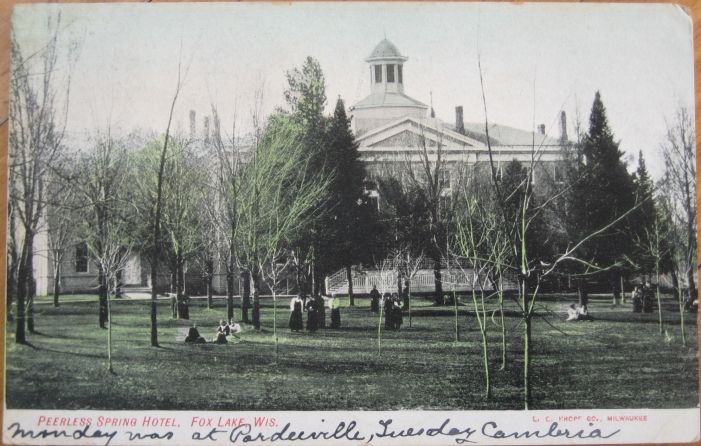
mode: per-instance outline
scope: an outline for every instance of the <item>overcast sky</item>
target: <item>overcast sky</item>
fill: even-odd
[[[586,124],[595,91],[600,89],[614,135],[621,141],[621,149],[637,158],[637,150],[642,150],[654,175],[662,173],[660,146],[668,122],[681,104],[693,110],[693,56],[691,20],[683,10],[673,5],[613,4],[500,4],[426,3],[178,4],[103,4],[25,5],[14,7],[13,32],[25,53],[47,43],[46,16],[61,10],[63,28],[62,42],[80,41],[80,56],[73,72],[68,128],[76,132],[110,124],[126,131],[138,127],[164,131],[176,81],[179,53],[189,69],[183,91],[176,108],[176,123],[185,129],[190,108],[198,112],[198,125],[213,103],[219,107],[223,127],[229,127],[235,108],[242,127],[247,124],[255,90],[263,88],[265,113],[284,105],[285,71],[301,65],[307,54],[318,59],[325,73],[329,113],[340,95],[349,107],[370,93],[369,71],[364,60],[385,34],[408,59],[404,68],[405,93],[428,104],[433,91],[433,105],[439,118],[454,123],[454,106],[463,105],[466,122],[484,121],[477,60],[481,56],[490,121],[527,130],[543,122],[551,136],[559,137],[558,120],[560,109],[568,112],[570,135],[577,110]]]

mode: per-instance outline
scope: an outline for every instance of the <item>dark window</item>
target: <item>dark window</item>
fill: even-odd
[[[556,164],[554,170],[554,181],[557,183],[563,183],[565,180],[565,170],[564,166],[560,164]]]
[[[395,81],[395,77],[394,66],[393,64],[389,64],[385,67],[387,67],[387,82],[390,83],[394,83]]]
[[[368,197],[370,204],[372,208],[379,211],[379,197],[377,196],[371,196],[369,197]]]
[[[397,67],[398,73],[398,83],[402,84],[403,82],[403,74],[402,70],[403,66],[402,65],[398,65]]]
[[[381,83],[382,81],[382,66],[380,65],[375,65],[375,82],[377,83]]]
[[[84,241],[76,246],[75,259],[75,271],[79,273],[88,273],[88,250],[87,245]]]

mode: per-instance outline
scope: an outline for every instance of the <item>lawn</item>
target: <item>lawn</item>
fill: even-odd
[[[149,301],[112,301],[114,375],[106,370],[106,330],[98,328],[97,297],[66,298],[58,309],[47,303],[36,305],[36,329],[41,333],[28,335],[29,346],[14,344],[14,323],[7,325],[6,374],[8,408],[233,410],[436,409],[521,409],[522,387],[522,329],[511,302],[507,310],[508,366],[500,372],[500,329],[490,321],[489,335],[494,398],[485,401],[480,335],[470,304],[459,306],[460,341],[455,343],[453,307],[433,307],[429,301],[415,299],[413,325],[409,329],[407,316],[400,332],[383,332],[381,357],[377,350],[377,316],[369,312],[367,299],[359,299],[357,308],[342,308],[342,328],[321,330],[315,333],[292,333],[286,328],[289,315],[287,299],[279,304],[277,320],[280,334],[279,359],[275,358],[272,330],[272,301],[264,300],[262,311],[263,330],[257,332],[245,325],[239,342],[226,345],[187,345],[175,339],[189,322],[171,319],[168,301],[159,302],[159,348],[149,346]],[[548,296],[541,301],[534,324],[533,383],[533,409],[578,408],[651,408],[696,407],[698,400],[697,328],[695,315],[686,315],[687,347],[681,346],[678,312],[672,300],[663,305],[667,333],[659,336],[656,314],[633,314],[629,303],[612,309],[608,298],[593,299],[589,306],[594,322],[564,322],[564,314],[571,297]],[[213,309],[207,309],[205,300],[195,300],[189,313],[203,335],[211,339],[219,319],[226,316],[224,300],[217,299]]]

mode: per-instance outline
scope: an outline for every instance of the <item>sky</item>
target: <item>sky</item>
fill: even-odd
[[[235,116],[238,130],[249,128],[256,90],[263,92],[263,114],[284,106],[285,71],[301,66],[308,55],[318,59],[325,74],[329,114],[340,96],[349,107],[370,93],[369,70],[364,60],[385,36],[409,59],[404,66],[405,94],[428,104],[432,101],[437,117],[453,124],[455,106],[462,105],[466,122],[484,122],[478,63],[480,59],[490,122],[530,130],[542,123],[550,136],[559,137],[559,111],[567,111],[570,137],[576,115],[586,128],[594,94],[598,90],[608,111],[609,124],[633,169],[640,149],[653,176],[659,177],[663,170],[660,144],[680,105],[694,112],[692,22],[685,10],[673,5],[637,4],[562,4],[396,3],[278,3],[80,4],[20,5],[13,10],[13,36],[27,55],[46,44],[49,37],[47,19],[61,13],[60,41],[64,49],[77,42],[79,50],[77,61],[71,70],[63,57],[58,62],[63,75],[72,74],[67,129],[75,134],[109,126],[127,132],[137,127],[164,132],[180,66],[185,82],[175,108],[175,128],[187,129],[189,109],[198,112],[198,127],[214,103],[219,111],[223,129],[231,129]]]

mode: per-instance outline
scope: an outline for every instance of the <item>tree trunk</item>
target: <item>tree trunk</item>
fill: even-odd
[[[99,286],[98,292],[99,308],[99,324],[100,328],[108,328],[105,324],[109,321],[107,303],[108,292],[107,279],[104,270],[99,266],[98,278]]]
[[[17,279],[17,300],[16,331],[16,335],[15,339],[16,343],[26,343],[25,326],[26,317],[25,312],[25,300],[27,296],[28,284],[28,275],[27,264],[29,255],[28,254],[32,248],[29,235],[26,235],[23,243],[22,252],[20,258]]]
[[[157,316],[157,262],[154,257],[151,261],[151,297],[150,320],[150,339],[152,347],[158,347]],[[156,248],[154,248],[155,253]]]
[[[579,278],[577,280],[578,292],[579,302],[579,306],[588,305],[588,290],[587,283],[586,279]]]
[[[354,301],[352,273],[352,269],[350,265],[349,265],[345,267],[346,271],[346,275],[348,283],[348,293],[349,299],[350,301],[349,306],[354,307],[355,305]]]
[[[260,275],[257,268],[258,267],[254,267],[250,269],[250,281],[253,292],[252,324],[256,330],[260,330],[261,325],[260,320]]]
[[[226,291],[227,297],[226,301],[227,311],[227,319],[230,320],[234,317],[234,280],[235,276],[234,273],[233,268],[230,264],[227,268],[226,279]]]
[[[532,321],[530,316],[526,316],[524,319],[524,363],[523,367],[524,379],[524,409],[529,411],[531,400],[530,366],[531,356],[531,325]]]
[[[59,281],[60,279],[60,264],[59,264],[55,266],[54,271],[54,276],[53,299],[53,303],[54,307],[58,307],[59,305],[60,285]]]
[[[27,317],[27,328],[30,333],[35,333],[34,320],[34,299],[36,295],[36,283],[33,272],[33,236],[30,245],[30,250],[27,259],[27,305],[26,309]]]
[[[621,282],[621,278],[622,276],[620,272],[613,272],[611,281],[612,289],[612,295],[613,303],[612,301],[613,306],[617,306],[621,300],[620,296],[621,294],[621,290],[620,286]]]
[[[656,298],[658,306],[659,333],[661,336],[663,332],[662,310],[660,290],[659,273],[659,261],[660,260],[656,259],[655,266],[656,288]]]
[[[206,272],[207,274],[206,279],[207,297],[207,301],[208,309],[211,309],[213,305],[213,291],[212,289],[213,285],[214,265],[212,261],[208,261],[206,264]]]
[[[248,311],[251,305],[251,295],[250,297],[251,289],[250,275],[249,271],[243,271],[242,274],[242,321],[246,323],[250,323]]]
[[[107,315],[108,323],[107,321],[108,327],[107,339],[108,349],[108,371],[112,373],[113,372],[112,357],[112,341],[111,318],[111,310],[110,306],[109,295],[108,294],[106,301],[106,307]]]
[[[434,259],[434,271],[435,293],[435,305],[443,305],[444,301],[443,300],[442,273],[441,272],[441,263],[439,259]]]
[[[189,319],[188,311],[185,307],[187,304],[185,297],[185,279],[184,266],[185,264],[182,255],[178,255],[177,261],[176,274],[176,285],[178,316],[179,319]]]

